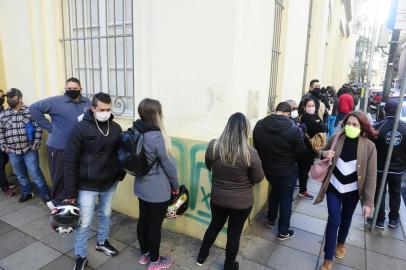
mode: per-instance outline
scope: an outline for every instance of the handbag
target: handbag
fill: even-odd
[[[316,159],[309,172],[309,178],[314,180],[320,183],[323,183],[326,177],[330,167],[332,164],[332,160],[328,158],[324,158],[326,159]],[[340,137],[341,133],[338,133],[334,139],[334,140],[331,146],[330,150],[334,150],[339,137]]]
[[[326,142],[326,134],[324,133],[317,133],[311,138],[309,138],[309,141],[312,148],[315,153],[319,152],[325,146]]]

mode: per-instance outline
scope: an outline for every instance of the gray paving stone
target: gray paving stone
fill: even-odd
[[[395,239],[404,241],[405,240],[405,236],[401,226],[396,227],[398,228],[387,228],[387,232],[390,237]]]
[[[41,239],[42,242],[51,247],[63,253],[65,253],[69,251],[74,247],[75,237],[75,233],[67,234],[58,234],[54,232],[53,232],[42,238]],[[94,231],[90,230],[88,238],[89,238],[93,237],[96,233]]]
[[[25,207],[1,217],[0,219],[15,227],[19,227],[38,219],[48,214],[49,213],[37,207],[30,205],[26,205]]]
[[[305,203],[304,203],[302,199],[295,209],[295,213],[296,212],[324,220],[327,220],[328,216],[328,213],[327,208],[321,205],[317,205]]]
[[[35,240],[29,236],[17,230],[14,230],[4,234],[1,236],[0,255],[0,259],[4,258],[31,244],[35,242]]]
[[[326,222],[327,221],[323,220],[298,213],[294,212],[291,218],[291,224],[290,222],[291,227],[299,229],[315,234],[322,236],[323,235],[325,230]]]
[[[119,218],[118,218],[117,222],[111,226],[110,232],[110,236],[117,240],[127,244],[130,245],[137,241],[137,220],[127,217],[123,216]]]
[[[240,266],[239,269],[244,270],[242,269],[257,270],[265,270],[270,269],[262,265],[257,263],[246,258],[239,256],[237,256],[236,260],[238,261]],[[224,265],[225,257],[224,255],[218,257],[208,269],[211,270],[222,270],[224,269]]]
[[[62,255],[55,260],[44,266],[45,267],[40,268],[40,270],[56,270],[54,269],[61,270],[72,270],[75,264],[75,260],[65,255]],[[93,269],[87,266],[86,265],[85,270],[91,270]]]
[[[25,204],[17,202],[19,201],[15,198],[17,197],[9,197],[3,196],[6,198],[0,202],[0,217],[16,211],[19,209],[20,209],[27,205]]]
[[[13,230],[15,228],[10,225],[2,221],[0,221],[0,235],[1,235]]]
[[[384,269],[397,270],[402,270],[406,269],[406,262],[405,260],[401,260],[388,256],[373,252],[374,251],[367,251],[367,269],[370,270],[380,270]]]
[[[146,267],[137,263],[137,259],[139,255],[139,250],[136,249],[132,247],[127,247],[117,256],[113,257],[100,267],[97,269],[101,270],[122,269],[143,270],[147,269],[146,268]]]
[[[359,270],[365,269],[365,250],[366,249],[357,247],[350,245],[347,244],[346,247],[347,248],[346,255],[343,259],[336,259],[335,257],[334,261],[338,262],[340,264],[357,269],[361,269]]]
[[[406,260],[406,243],[403,241],[398,240],[388,237],[384,237],[381,235],[375,235],[371,233],[368,233],[366,237],[366,243],[367,249],[374,252],[404,260]]]
[[[38,269],[52,261],[62,254],[39,242],[36,242],[7,257],[0,260],[0,265],[4,268],[10,270],[19,270],[23,269],[28,270],[34,270]]]
[[[24,225],[19,228],[22,231],[35,238],[39,240],[49,234],[54,233],[52,229],[49,224],[49,215],[45,215],[39,219],[32,222]]]
[[[278,246],[273,252],[266,265],[274,269],[287,270],[307,269],[311,270],[315,269],[317,262],[318,257],[313,255],[287,247],[283,246]]]
[[[352,228],[350,228],[349,234],[346,240],[347,245],[348,244],[362,248],[365,248],[365,233],[364,231]]]
[[[309,180],[307,184],[307,189],[309,192],[316,193],[316,195],[319,191],[321,187],[321,184],[315,181],[311,180]]]
[[[333,265],[332,270],[361,270],[361,269],[355,269],[341,264],[334,260],[333,263]],[[323,262],[323,258],[321,257],[319,261],[317,269],[321,266]],[[363,268],[362,270],[365,270]]]
[[[358,229],[360,230],[364,230],[364,229],[366,225],[365,221],[364,223],[364,218],[362,216],[354,214],[352,218],[351,227],[352,228]]]
[[[318,255],[319,253],[322,242],[322,236],[303,231],[298,229],[294,229],[295,234],[293,238],[283,241],[278,241],[279,244],[285,246],[289,247],[315,255]]]
[[[97,240],[97,236],[95,236],[88,240],[88,266],[94,269],[98,268],[100,266],[113,257],[111,257],[106,255],[102,252],[96,251],[95,247],[96,245]],[[124,249],[127,245],[112,238],[109,238],[109,243],[113,246],[120,252]],[[70,257],[74,259],[75,258],[74,249],[72,249],[66,254]]]
[[[251,235],[247,235],[242,237],[240,245],[240,252],[242,256],[252,261],[254,261],[260,264],[265,265],[273,250],[276,248],[277,244],[259,237]]]

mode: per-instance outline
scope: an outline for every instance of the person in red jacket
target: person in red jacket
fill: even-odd
[[[340,95],[339,99],[338,114],[336,119],[335,126],[336,126],[344,119],[346,115],[354,110],[354,99],[352,95],[350,93],[348,89],[344,89],[342,95]]]

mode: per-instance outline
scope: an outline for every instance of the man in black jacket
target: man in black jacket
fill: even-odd
[[[315,103],[316,109],[317,115],[318,113],[319,118],[323,120],[323,123],[327,123],[328,114],[329,106],[328,100],[324,98],[321,92],[320,83],[318,79],[314,79],[310,81],[309,89],[309,93],[308,91],[305,95],[304,94],[299,105],[299,115],[303,115],[304,111],[303,100],[307,98],[311,98]]]
[[[387,183],[389,187],[389,205],[390,207],[388,227],[395,228],[400,224],[399,215],[399,210],[401,202],[401,183],[402,177],[406,169],[406,123],[400,120],[396,134],[392,156],[387,177]],[[377,150],[377,166],[378,170],[377,181],[377,191],[375,195],[375,202],[376,204],[380,184],[392,133],[397,106],[398,102],[391,100],[386,103],[384,109],[386,115],[385,119],[374,126],[375,129],[379,131],[378,137],[374,140]],[[379,210],[376,227],[382,229],[384,228],[385,214],[385,206],[386,184],[380,206],[375,206],[375,208]]]
[[[112,104],[110,96],[104,93],[97,93],[92,100],[92,108],[84,114],[83,120],[74,126],[68,138],[68,145],[65,150],[64,157],[64,191],[67,199],[64,201],[70,203],[77,203],[81,212],[81,218],[79,227],[76,231],[75,249],[76,261],[75,270],[81,270],[85,268],[87,261],[87,246],[88,232],[92,223],[93,213],[98,198],[98,216],[99,226],[96,249],[105,253],[110,256],[115,256],[118,252],[108,241],[110,225],[111,209],[112,202],[118,181],[124,179],[125,173],[118,164],[117,151],[119,139],[122,130],[120,126],[113,121],[113,115],[111,114]]]
[[[268,203],[268,213],[266,223],[269,227],[273,227],[279,211],[278,234],[278,239],[283,240],[293,237],[294,232],[289,230],[292,207],[292,200],[295,184],[298,177],[298,168],[296,160],[306,152],[302,131],[297,127],[292,119],[290,119],[291,107],[288,102],[282,102],[278,104],[275,113],[266,117],[258,122],[255,127],[253,132],[255,149],[256,148],[260,157],[265,175],[272,187]]]

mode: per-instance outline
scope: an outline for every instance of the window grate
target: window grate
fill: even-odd
[[[270,82],[268,102],[268,113],[273,112],[275,107],[275,102],[277,95],[277,84],[279,64],[279,57],[281,53],[280,48],[282,22],[282,20],[284,6],[283,5],[283,0],[275,0],[274,28],[273,38],[273,42],[271,54],[271,63]]]
[[[62,16],[62,42],[64,51],[65,77],[76,77],[81,81],[85,96],[90,98],[95,94],[101,91],[111,95],[113,103],[113,111],[116,115],[129,116],[133,117],[135,113],[134,105],[134,61],[133,54],[134,50],[133,29],[133,0],[60,0]]]

